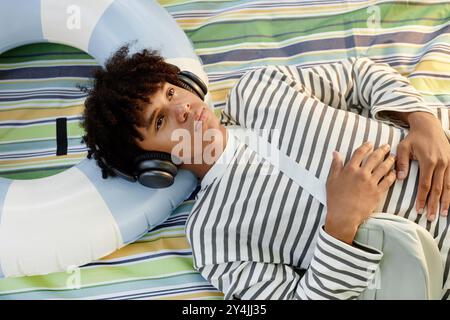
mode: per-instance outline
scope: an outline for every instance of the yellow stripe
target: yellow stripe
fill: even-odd
[[[109,255],[103,258],[102,260],[115,259],[143,253],[153,252],[170,249],[174,250],[185,249],[190,249],[189,245],[185,237],[181,236],[182,237],[162,237],[154,241],[149,242],[145,242],[131,243]]]
[[[432,93],[433,94],[449,94],[450,82],[450,80],[440,79],[435,79],[427,77],[416,77],[418,78],[414,78],[410,79],[411,84],[420,92],[425,92],[428,94]]]
[[[307,16],[319,14],[322,15],[329,13],[338,14],[353,11],[362,8],[366,8],[370,5],[367,3],[352,4],[346,3],[344,4],[332,5],[310,6],[298,8],[286,7],[250,9],[242,8],[243,9],[237,8],[236,11],[230,11],[215,15],[212,19],[211,17],[189,18],[178,18],[177,22],[184,30],[188,27],[194,27],[208,23],[231,20],[231,19],[238,20],[249,20],[261,17],[264,18],[296,17],[301,18]]]
[[[442,62],[434,60],[422,60],[415,66],[415,70],[416,72],[423,71],[436,71],[439,73],[449,73],[450,75],[450,64],[447,62]]]
[[[57,108],[33,109],[15,109],[6,111],[1,113],[1,121],[10,121],[19,119],[22,120],[33,120],[45,118],[64,117],[74,116],[82,114],[84,107],[83,105],[75,105],[70,107],[62,108]]]
[[[0,165],[6,165],[11,164],[18,165],[23,164],[40,162],[45,161],[55,161],[59,162],[60,160],[67,159],[78,159],[80,158],[80,154],[76,154],[72,155],[52,156],[45,157],[29,159],[11,160],[0,160]]]

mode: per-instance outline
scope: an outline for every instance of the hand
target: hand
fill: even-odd
[[[421,215],[427,201],[427,217],[432,222],[435,218],[440,201],[440,212],[442,216],[447,216],[450,203],[450,144],[442,128],[439,120],[431,114],[423,112],[415,112],[408,115],[408,120],[410,127],[410,131],[406,138],[399,143],[397,150],[397,162],[396,167],[398,175],[397,178],[401,180],[405,179],[409,170],[409,159],[418,160],[420,173],[418,193],[416,201],[416,210]]]
[[[333,153],[333,159],[328,177],[326,186],[327,196],[327,215],[325,225],[325,231],[332,236],[349,244],[352,243],[359,225],[373,212],[381,200],[383,195],[395,181],[396,177],[395,172],[392,168],[395,162],[395,158],[392,154],[384,160],[385,156],[390,150],[389,145],[384,145],[374,151],[371,143],[366,142],[355,151],[348,163],[344,166],[339,153],[335,151]],[[366,157],[367,155],[367,160],[363,163]]]

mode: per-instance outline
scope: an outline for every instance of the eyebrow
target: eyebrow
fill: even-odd
[[[152,113],[151,113],[149,118],[146,119],[146,123],[145,127],[148,128],[152,125],[156,115],[156,110],[153,109]],[[152,103],[149,104],[152,105]]]
[[[147,119],[146,120],[146,128],[149,128],[150,126],[153,122],[156,115],[156,114],[155,110],[153,110],[149,118]],[[152,102],[150,102],[149,105],[150,107],[152,104]]]
[[[153,110],[150,116],[147,121],[146,127],[149,128],[153,122],[156,114],[155,110]]]

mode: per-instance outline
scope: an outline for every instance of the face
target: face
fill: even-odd
[[[142,141],[136,139],[136,143],[142,150],[165,152],[176,156],[185,163],[189,162],[193,163],[194,158],[198,159],[199,155],[215,140],[214,134],[218,134],[219,129],[221,125],[219,121],[212,111],[198,96],[182,88],[165,82],[160,89],[150,97],[150,103],[143,110],[143,117],[145,126],[136,128],[144,138]]]

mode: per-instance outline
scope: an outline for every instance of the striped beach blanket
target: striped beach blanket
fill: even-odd
[[[450,2],[429,0],[415,1],[309,0],[297,1],[216,1],[159,0],[189,37],[208,74],[213,106],[218,117],[225,104],[228,92],[245,72],[264,65],[312,65],[317,63],[332,62],[351,56],[366,56],[378,62],[388,63],[408,78],[430,105],[450,107]],[[80,142],[83,133],[79,125],[85,96],[76,86],[89,84],[89,76],[97,64],[90,56],[74,48],[55,44],[34,44],[14,49],[0,56],[0,176],[15,179],[37,178],[55,174],[79,162],[86,154],[85,146]],[[175,210],[166,222],[137,241],[98,261],[63,273],[0,280],[0,299],[222,299],[222,295],[206,282],[192,267],[192,255],[184,234],[184,224],[193,204],[193,200],[188,200]],[[68,155],[56,156],[56,121],[57,117],[67,117],[68,140]]]

